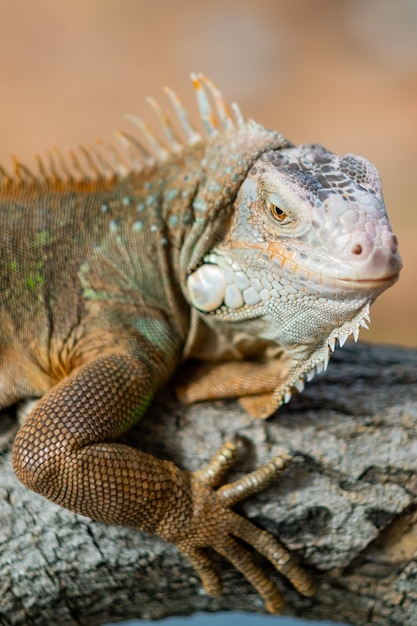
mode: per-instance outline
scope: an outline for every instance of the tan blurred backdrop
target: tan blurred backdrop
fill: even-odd
[[[67,3],[51,0],[0,0],[0,163],[7,166],[12,153],[31,165],[35,154],[55,145],[89,143],[97,137],[110,138],[113,130],[128,127],[121,114],[132,111],[152,120],[143,97],[149,93],[163,100],[160,89],[167,83],[178,91],[186,104],[195,110],[188,75],[191,70],[206,72],[221,88],[228,100],[238,100],[245,115],[281,132],[296,143],[319,141],[333,151],[360,153],[374,162],[380,170],[391,221],[399,238],[404,267],[400,281],[373,306],[371,331],[361,333],[361,339],[394,343],[417,345],[417,170],[417,2],[413,0],[208,0],[202,2],[187,0],[73,0]]]

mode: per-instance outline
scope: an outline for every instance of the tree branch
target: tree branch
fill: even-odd
[[[196,469],[203,465],[224,441],[237,432],[244,439],[244,452],[236,468],[236,476],[251,470],[284,449],[300,451],[300,456],[275,484],[240,507],[256,523],[273,533],[304,562],[318,582],[318,592],[312,599],[301,598],[283,579],[276,578],[286,597],[285,613],[312,619],[330,619],[356,625],[414,626],[417,604],[417,351],[362,344],[337,351],[326,375],[317,378],[304,392],[267,421],[252,420],[235,402],[220,402],[183,407],[165,390],[142,422],[124,439],[162,458],[169,458],[182,467]],[[215,600],[203,594],[195,573],[173,546],[130,529],[102,525],[62,509],[22,487],[12,472],[7,436],[3,435],[3,446],[8,449],[0,458],[0,624],[17,626],[48,625],[94,625],[131,618],[153,619],[202,611],[236,610],[264,612],[263,605],[254,591],[229,564],[218,559],[223,573],[224,594]],[[2,425],[10,431],[14,423],[2,416]]]

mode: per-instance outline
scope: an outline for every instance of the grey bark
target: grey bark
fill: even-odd
[[[251,470],[284,449],[297,450],[302,453],[275,484],[240,507],[243,513],[274,534],[303,562],[318,582],[318,593],[311,599],[302,598],[277,574],[276,579],[286,598],[285,613],[309,619],[325,619],[357,625],[415,626],[417,616],[417,351],[390,347],[351,344],[335,353],[327,373],[315,379],[304,392],[267,421],[253,420],[234,401],[181,407],[168,390],[161,394],[144,420],[127,437],[128,441],[158,456],[171,459],[184,468],[197,469],[234,433],[241,434],[244,451],[231,478]],[[3,446],[8,448],[0,457],[0,625],[95,625],[131,618],[157,619],[201,611],[234,610],[264,612],[263,605],[255,592],[228,563],[218,559],[224,579],[224,594],[215,600],[204,595],[194,572],[174,547],[131,529],[103,525],[67,511],[26,490],[12,473],[7,432],[3,437]],[[12,418],[1,418],[2,428],[14,429]]]

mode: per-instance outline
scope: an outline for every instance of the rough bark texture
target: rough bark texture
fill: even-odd
[[[317,580],[318,592],[311,600],[300,597],[283,579],[276,578],[286,597],[285,613],[309,619],[325,619],[357,625],[416,626],[417,606],[417,351],[362,344],[337,351],[327,373],[308,385],[306,391],[268,421],[255,421],[243,412],[235,401],[181,407],[168,391],[162,394],[147,416],[126,438],[133,444],[190,469],[198,469],[226,439],[236,432],[242,436],[243,451],[234,475],[251,470],[284,448],[303,452],[279,480],[265,492],[247,502],[240,508],[255,522],[278,536],[306,564]],[[263,606],[253,589],[227,564],[218,559],[223,572],[224,594],[215,600],[204,595],[194,572],[174,547],[130,529],[105,526],[59,508],[25,489],[12,474],[7,436],[3,434],[3,448],[8,448],[0,457],[0,625],[95,625],[131,618],[155,619],[201,611],[237,610],[263,612]],[[14,428],[13,421],[4,417],[2,427]]]

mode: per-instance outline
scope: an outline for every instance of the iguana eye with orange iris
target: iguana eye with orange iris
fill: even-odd
[[[270,202],[268,202],[269,209],[273,217],[279,221],[283,221],[287,218],[287,214],[281,209],[276,205]]]

